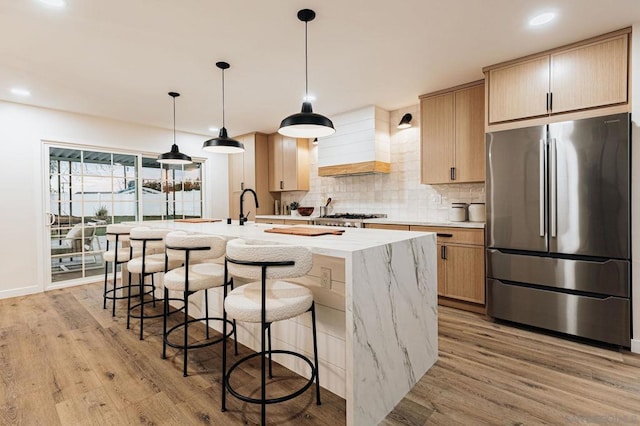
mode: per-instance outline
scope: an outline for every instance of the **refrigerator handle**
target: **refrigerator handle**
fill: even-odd
[[[551,140],[549,165],[550,167],[550,193],[549,202],[550,206],[549,210],[550,220],[550,233],[552,238],[557,237],[557,164],[556,139],[552,138]]]
[[[539,174],[539,225],[540,223],[539,233],[540,237],[545,237],[546,233],[545,218],[546,182],[545,163],[546,156],[545,153],[545,140],[540,138]]]

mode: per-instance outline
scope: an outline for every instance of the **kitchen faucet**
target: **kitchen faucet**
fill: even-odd
[[[251,192],[254,196],[256,211],[258,207],[259,207],[257,194],[256,193],[253,189],[247,188],[248,189],[244,189],[240,197],[240,205],[239,224],[242,226],[248,219],[244,216],[243,207],[243,198],[246,192]]]

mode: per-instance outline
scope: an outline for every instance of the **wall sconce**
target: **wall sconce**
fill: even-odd
[[[397,127],[399,129],[404,129],[412,127],[411,123],[412,119],[412,114],[408,113],[407,113],[403,115],[403,116]]]

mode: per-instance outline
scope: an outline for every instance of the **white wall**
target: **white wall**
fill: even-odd
[[[640,22],[633,25],[632,40],[632,60],[631,67],[632,73],[631,82],[632,122],[632,275],[632,312],[633,318],[632,325],[633,333],[632,352],[640,353]]]
[[[43,191],[44,173],[42,154],[43,140],[78,144],[159,154],[170,149],[173,136],[172,130],[158,128],[5,102],[0,102],[0,180],[4,199],[0,200],[0,232],[1,236],[0,253],[0,298],[10,297],[42,291],[44,287],[46,258],[43,252],[45,233],[45,195]],[[201,150],[202,143],[208,136],[185,133],[177,133],[177,142],[181,151],[196,157],[206,158],[204,180],[205,216],[223,218],[228,217],[228,163],[226,155],[209,154]]]

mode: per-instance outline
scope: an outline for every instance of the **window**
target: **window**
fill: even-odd
[[[203,204],[201,188],[202,176],[202,164],[197,162],[186,166],[162,166],[153,159],[142,155],[49,146],[49,182],[50,210],[52,214],[51,239],[51,281],[54,282],[102,274],[105,270],[102,254],[106,249],[106,228],[107,224],[141,220],[157,220],[201,217]]]

